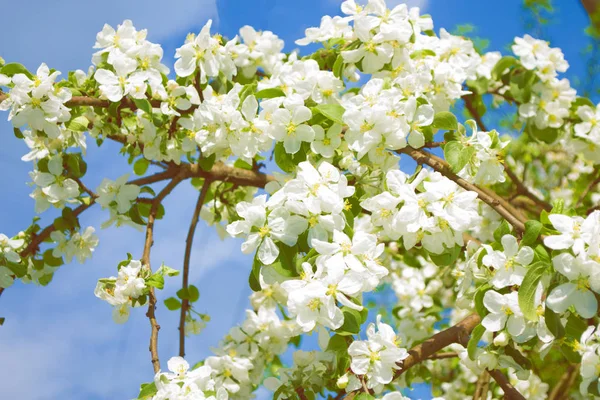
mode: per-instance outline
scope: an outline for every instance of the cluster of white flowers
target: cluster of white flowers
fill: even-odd
[[[78,232],[74,232],[68,238],[63,231],[53,231],[50,236],[56,246],[52,251],[53,256],[57,258],[64,257],[64,260],[67,264],[71,262],[73,258],[77,259],[79,263],[83,264],[87,259],[91,258],[92,254],[99,242],[97,236],[94,234],[95,230],[93,227],[87,227],[82,233]]]
[[[128,263],[119,266],[118,276],[99,280],[95,289],[94,294],[99,298],[107,302],[114,307],[113,312],[113,320],[117,323],[124,323],[128,320],[130,312],[130,307],[142,306],[146,301],[144,295],[147,288],[145,280],[141,275],[143,264],[138,260],[129,260]]]
[[[377,332],[374,324],[370,324],[366,332],[368,340],[361,341],[359,340],[352,342],[348,349],[348,354],[352,357],[350,368],[357,375],[364,375],[368,379],[367,383],[367,387],[375,390],[378,394],[382,390],[384,386],[392,381],[395,370],[400,368],[399,363],[409,356],[406,349],[398,347],[398,339],[393,329],[388,325],[382,322],[380,316],[378,316],[377,323]],[[348,390],[357,390],[361,385],[359,380],[355,378],[350,381]]]
[[[397,170],[389,171],[386,175],[386,186],[388,190],[365,200],[361,202],[361,206],[372,213],[371,218],[373,224],[381,228],[385,236],[393,240],[403,239],[405,249],[409,250],[419,243],[428,251],[435,254],[440,254],[447,250],[464,244],[463,233],[478,223],[479,217],[477,211],[476,193],[460,189],[457,184],[438,173],[422,169],[412,181],[404,172]]]
[[[461,171],[459,171],[458,175],[475,183],[487,185],[505,181],[502,151],[510,142],[500,140],[496,131],[486,132],[478,131],[473,124],[473,134],[469,138],[465,140],[464,145],[473,148],[473,156]]]
[[[106,24],[102,31],[97,34],[95,47],[101,50],[93,54],[92,61],[98,68],[94,74],[94,78],[99,84],[99,89],[103,96],[113,102],[117,102],[127,95],[135,99],[146,99],[149,87],[153,97],[166,98],[167,94],[162,82],[162,74],[169,74],[169,69],[161,63],[163,52],[161,46],[150,42],[146,40],[147,30],[137,31],[130,20],[126,20],[115,29]]]
[[[544,240],[544,244],[548,247],[555,250],[571,250],[557,255],[552,260],[555,270],[568,280],[554,288],[549,294],[546,300],[547,306],[557,313],[564,313],[569,307],[573,306],[579,315],[585,318],[590,318],[596,314],[598,309],[598,304],[595,293],[600,293],[600,211],[594,211],[587,218],[566,216],[561,214],[550,214],[549,218],[555,229],[561,234],[548,236]]]
[[[139,195],[154,191],[128,182],[129,175],[103,180],[94,194],[80,180],[87,170],[81,154],[66,150],[86,150],[85,131],[98,141],[117,140],[138,174],[144,174],[150,164],[169,173],[182,166],[207,172],[213,165],[258,171],[263,154],[272,149],[276,164],[288,174],[277,174],[262,194],[226,179],[204,177],[211,185],[200,215],[222,235],[243,238],[242,253],[255,255],[250,278],[252,307],[241,326],[234,327],[202,365],[192,368],[179,356],[168,361],[169,371],[155,374],[153,399],[249,399],[273,362],[302,334],[317,333],[321,352],[296,351],[293,365],[263,382],[281,399],[296,396],[298,388],[319,393],[334,386],[349,392],[366,387],[381,396],[408,355],[406,348],[428,337],[445,324],[443,312],[453,307],[452,321],[475,309],[481,314],[484,346],[459,351],[463,387],[441,385],[447,399],[460,397],[485,369],[508,368],[515,387],[533,399],[549,390],[513,357],[526,342],[543,357],[558,341],[545,322],[555,312],[560,326],[570,317],[590,319],[597,314],[600,281],[600,211],[591,212],[585,219],[570,212],[540,215],[542,240],[551,255],[524,232],[507,233],[498,214],[448,177],[422,167],[412,177],[399,170],[399,154],[431,144],[438,130],[449,131],[443,148],[449,165],[463,180],[487,186],[505,182],[505,142],[496,131],[483,132],[470,120],[470,137],[449,110],[463,96],[480,101],[485,91],[519,105],[518,114],[532,136],[552,143],[562,133],[568,182],[594,172],[591,162],[600,164],[600,108],[577,97],[568,80],[558,78],[569,67],[560,50],[529,36],[515,39],[513,51],[519,60],[492,52],[480,56],[469,39],[442,31],[436,37],[431,18],[401,4],[388,11],[384,0],[368,0],[364,7],[348,0],[340,5],[345,17],[322,17],[320,28],[309,28],[297,44],[321,43],[325,46],[310,57],[282,53],[284,42],[271,32],[259,32],[246,25],[231,41],[210,33],[212,20],[177,49],[173,80],[162,61],[163,50],[127,19],[115,29],[107,25],[98,33],[90,70],[71,73],[65,81],[55,82],[60,73],[42,64],[34,76],[23,69],[0,77],[0,86],[10,89],[0,105],[31,151],[21,159],[35,162],[31,177],[37,213],[53,207],[64,210],[49,236],[54,245],[38,257],[37,226],[12,238],[0,234],[0,288],[11,286],[15,278],[47,285],[58,264],[89,259],[99,241],[91,227],[81,231],[73,207],[99,203],[111,216],[102,226],[129,225],[140,228],[150,204]],[[114,307],[113,319],[120,324],[128,319],[130,308],[145,304],[152,287],[163,289],[163,276],[177,273],[163,266],[155,273],[131,257],[119,265],[118,276],[99,280],[94,294]],[[366,328],[366,341],[356,338],[367,319],[365,294],[385,285],[396,295],[396,331],[380,317]],[[582,354],[583,393],[600,372],[600,336],[590,328],[574,348]],[[185,318],[185,335],[198,334],[209,318],[190,309]],[[541,271],[532,289],[534,304],[525,304],[520,297],[529,271]],[[549,175],[554,161],[547,153],[545,161],[535,159],[530,165]],[[547,197],[571,197],[567,206],[579,207],[564,183]],[[385,393],[383,400],[404,400],[400,392]],[[349,89],[345,84],[362,80],[364,85]],[[451,160],[452,145],[462,160]]]
[[[519,56],[521,65],[527,69],[534,72],[539,81],[533,85],[531,99],[525,102],[519,106],[519,114],[523,119],[533,119],[538,129],[553,128],[559,128],[564,124],[564,120],[569,114],[569,109],[576,96],[576,91],[572,89],[568,80],[557,78],[558,72],[566,72],[569,66],[561,50],[557,48],[550,48],[547,42],[533,38],[526,34],[523,38],[515,37],[515,43],[512,47],[514,54]],[[525,75],[525,79],[531,79]]]

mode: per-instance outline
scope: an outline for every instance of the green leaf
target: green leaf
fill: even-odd
[[[251,272],[249,276],[249,285],[251,289],[255,292],[257,292],[261,290],[260,279],[259,281],[260,274],[261,264],[257,257],[254,261],[253,263]]]
[[[482,318],[486,316],[488,314],[488,310],[487,309],[483,303],[483,299],[486,292],[491,289],[490,284],[486,284],[482,286],[476,291],[474,298],[475,308],[477,312]]]
[[[507,234],[510,234],[510,226],[506,220],[503,220],[501,224],[497,227],[493,234],[493,236],[496,242],[500,243],[503,236]]]
[[[216,160],[216,154],[213,154],[208,157],[203,157],[198,160],[198,164],[202,170],[206,171],[210,171],[214,165]]]
[[[419,59],[423,58],[427,56],[434,56],[437,54],[433,51],[428,49],[421,49],[423,50],[418,50],[414,51],[410,54],[410,58],[413,59]]]
[[[0,317],[0,326],[3,326],[5,322],[5,317]]]
[[[65,159],[69,174],[77,178],[81,178],[86,174],[87,170],[87,163],[84,161],[81,153],[69,153],[65,155],[66,161]]]
[[[169,267],[163,264],[158,270],[157,272],[163,275],[169,276],[171,277],[179,275],[180,271]]]
[[[143,400],[147,400],[152,398],[157,392],[156,384],[154,382],[150,383],[146,383],[142,384],[140,388],[140,392],[138,396],[138,399]]]
[[[266,99],[280,97],[285,96],[285,92],[279,88],[268,88],[259,91],[255,93],[255,97],[258,99]]]
[[[509,356],[522,367],[527,370],[531,370],[532,364],[530,360],[522,354],[519,350],[514,348],[510,345],[504,347],[505,354]]]
[[[461,246],[456,246],[451,249],[447,249],[441,254],[436,254],[430,253],[429,255],[431,260],[437,265],[442,267],[452,265],[457,259],[461,253]]]
[[[252,165],[245,161],[241,159],[237,159],[234,164],[234,167],[248,170],[252,170]]]
[[[170,297],[166,299],[165,298],[164,303],[167,308],[168,309],[172,311],[177,310],[181,308],[181,302],[177,299],[173,297]]]
[[[359,332],[362,319],[361,315],[358,311],[344,306],[342,309],[344,317],[344,322],[342,326],[335,331],[339,335],[346,336],[360,333]]]
[[[12,273],[19,278],[20,278],[26,275],[28,270],[27,266],[21,263],[16,263],[8,261],[6,263],[6,267],[11,270]]]
[[[313,107],[313,111],[315,111],[323,115],[333,121],[340,124],[344,124],[342,117],[345,111],[344,107],[338,104],[323,104]]]
[[[200,295],[199,291],[196,286],[192,285],[189,285],[188,288],[188,298],[191,303],[195,302],[199,299]]]
[[[362,392],[355,397],[355,400],[374,400],[375,398],[375,397],[368,393]]]
[[[88,130],[89,122],[89,120],[84,116],[79,116],[71,120],[66,123],[66,127],[70,130],[76,132],[84,132]]]
[[[520,243],[523,246],[530,246],[535,243],[543,227],[542,223],[538,221],[534,220],[529,220],[525,222],[525,231],[523,235],[522,239]]]
[[[332,71],[333,72],[335,77],[339,78],[342,77],[344,64],[343,62],[343,58],[340,53],[336,59],[336,60],[333,66]]]
[[[458,122],[456,116],[452,113],[447,111],[443,111],[436,114],[434,118],[433,124],[432,124],[434,128],[446,130],[456,130],[458,127]]]
[[[14,127],[13,130],[14,135],[19,139],[24,139],[24,136],[19,128]]]
[[[152,115],[152,107],[150,102],[146,99],[133,99],[133,101],[137,108],[142,110],[146,113],[150,115]]]
[[[461,171],[472,159],[475,153],[475,148],[471,146],[465,146],[461,143],[457,141],[450,141],[444,145],[444,156],[446,160],[451,167],[453,172],[457,173]]]
[[[302,149],[295,154],[291,154],[287,153],[282,142],[278,142],[275,146],[274,151],[274,156],[277,166],[287,173],[292,173],[296,168],[298,164],[306,159],[307,152],[303,151]]]
[[[164,289],[164,277],[161,273],[157,272],[153,274],[146,280],[146,285],[149,286],[154,287],[160,290]]]
[[[548,329],[554,336],[557,339],[562,339],[565,335],[565,329],[562,324],[560,320],[560,316],[553,311],[549,307],[545,307],[545,322]]]
[[[565,327],[565,332],[568,337],[580,340],[582,334],[588,327],[587,321],[573,314],[570,314],[567,320],[567,323]]]
[[[469,358],[472,360],[475,360],[476,350],[481,339],[486,330],[480,323],[473,330],[469,339],[467,347]]]
[[[537,309],[535,302],[535,295],[539,282],[550,266],[544,262],[540,261],[533,264],[529,268],[518,291],[518,299],[519,305],[524,316],[529,320],[534,321],[538,321]]]
[[[53,249],[49,249],[44,252],[43,257],[44,263],[52,267],[58,267],[64,264],[62,257],[57,258],[53,256]]]
[[[139,176],[143,175],[146,173],[150,163],[146,158],[142,157],[135,162],[133,167],[134,171],[135,174]]]
[[[498,78],[502,76],[506,69],[507,69],[518,63],[515,57],[509,56],[504,56],[498,61],[494,67],[491,72],[492,77],[494,80],[498,80]]]
[[[19,63],[9,63],[5,65],[0,69],[0,73],[10,77],[20,73],[25,74],[28,78],[32,79],[33,78],[33,74],[28,71],[26,67]]]

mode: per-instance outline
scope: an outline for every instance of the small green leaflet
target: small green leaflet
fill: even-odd
[[[458,128],[458,124],[456,116],[452,113],[447,111],[443,111],[436,114],[434,118],[433,125],[434,128],[446,130],[455,130]]]
[[[259,91],[255,93],[255,97],[258,99],[266,99],[285,96],[285,93],[279,88],[268,88]]]
[[[537,309],[535,302],[535,294],[539,283],[545,272],[549,269],[549,265],[545,262],[539,261],[530,266],[518,291],[518,298],[519,306],[525,317],[526,318],[531,321],[538,321]]]
[[[467,347],[469,358],[474,361],[476,350],[481,339],[486,330],[482,325],[477,325],[471,334]]]
[[[344,124],[342,117],[345,111],[345,110],[341,105],[337,104],[322,104],[312,108],[314,114],[316,112],[321,114],[333,121],[340,124]]]

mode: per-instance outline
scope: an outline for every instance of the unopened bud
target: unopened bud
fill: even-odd
[[[501,347],[503,347],[507,345],[509,341],[509,338],[506,332],[502,332],[496,336],[493,341],[494,345]]]
[[[349,380],[348,374],[345,374],[339,378],[338,379],[336,384],[339,389],[344,389],[347,387]]]

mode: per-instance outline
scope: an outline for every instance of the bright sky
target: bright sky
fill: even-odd
[[[136,257],[141,256],[143,236],[132,228],[99,230],[100,244],[92,260],[84,265],[74,264],[63,266],[48,287],[17,284],[5,291],[0,300],[0,315],[7,319],[0,331],[0,385],[2,397],[8,399],[125,399],[137,397],[139,384],[152,379],[148,341],[150,328],[143,309],[134,310],[128,323],[118,326],[111,320],[111,307],[94,297],[93,290],[98,278],[116,274],[116,264],[130,252]],[[338,14],[339,0],[173,0],[169,2],[154,0],[105,0],[98,2],[75,0],[48,1],[33,0],[4,4],[0,54],[7,62],[21,62],[33,72],[42,61],[63,72],[89,66],[96,33],[107,23],[114,26],[129,17],[138,29],[148,28],[149,40],[163,44],[166,65],[172,65],[173,54],[188,32],[197,32],[210,17],[214,20],[213,31],[232,38],[241,26],[248,24],[262,30],[271,30],[285,40],[287,51],[295,48],[293,41],[303,36],[304,28],[318,25],[322,14]],[[208,313],[212,320],[200,336],[187,339],[188,359],[193,363],[207,356],[232,325],[242,320],[250,291],[246,282],[252,260],[239,251],[240,241],[220,241],[215,232],[200,223],[194,247],[190,282],[199,287],[201,295],[197,311]],[[452,31],[457,24],[472,23],[478,27],[477,35],[491,40],[490,49],[504,51],[515,35],[527,33],[521,15],[521,0],[496,2],[474,0],[415,0],[408,3],[421,5],[433,18],[436,30],[442,27]],[[31,166],[20,160],[27,147],[14,137],[5,114],[0,117],[0,231],[11,236],[29,225],[34,214],[30,188],[26,184]],[[155,268],[162,263],[180,270],[188,225],[197,196],[189,184],[183,184],[166,201],[166,218],[157,223],[152,258]],[[561,10],[544,37],[563,49],[570,64],[569,78],[583,77],[585,67],[580,54],[587,42],[582,32],[588,22],[582,8],[572,0],[555,1]],[[117,147],[108,143],[98,150],[90,140],[88,155],[88,173],[83,180],[94,189],[104,177],[115,179],[129,170],[126,161],[117,155]],[[162,306],[162,300],[173,295],[181,283],[179,277],[168,280],[164,291],[159,292],[160,356],[163,363],[178,352],[178,312],[170,312]],[[81,225],[98,227],[107,217],[98,207],[84,214]],[[414,398],[430,398],[428,394],[414,391]],[[263,391],[260,398],[270,398]]]

